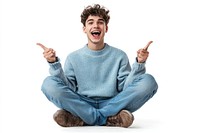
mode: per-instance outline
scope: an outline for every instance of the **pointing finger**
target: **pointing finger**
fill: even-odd
[[[42,48],[44,50],[48,49],[48,48],[44,46],[44,45],[40,43],[35,43]]]
[[[149,46],[150,46],[151,43],[153,43],[153,41],[149,41],[148,43],[143,49],[147,51]]]

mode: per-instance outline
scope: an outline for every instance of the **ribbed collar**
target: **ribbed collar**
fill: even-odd
[[[87,44],[85,45],[83,49],[85,54],[92,56],[102,56],[108,53],[110,48],[110,46],[109,45],[105,43],[105,45],[103,49],[97,51],[89,49]]]

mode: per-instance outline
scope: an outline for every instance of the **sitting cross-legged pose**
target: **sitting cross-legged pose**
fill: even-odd
[[[134,112],[144,105],[157,92],[158,86],[156,81],[152,75],[146,73],[145,64],[149,54],[148,48],[152,41],[149,42],[145,47],[140,49],[137,51],[135,61],[132,66],[129,63],[129,59],[125,52],[104,42],[104,38],[105,34],[108,30],[108,25],[110,17],[109,14],[109,10],[98,4],[94,4],[86,7],[81,14],[81,21],[83,25],[83,32],[87,35],[88,41],[83,47],[70,53],[67,57],[63,68],[61,64],[59,57],[57,57],[54,49],[47,47],[40,43],[36,43],[44,50],[43,55],[50,67],[50,75],[44,79],[41,89],[47,99],[60,109],[53,115],[53,117],[56,123],[63,127],[84,126],[86,125],[91,126],[107,126],[130,127],[134,120],[133,112]]]

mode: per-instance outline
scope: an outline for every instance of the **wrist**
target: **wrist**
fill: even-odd
[[[139,58],[137,56],[136,59],[137,63],[145,63],[146,59],[145,61],[141,59],[137,59]]]
[[[48,63],[53,63],[58,62],[58,57],[56,57],[50,60],[47,60]]]

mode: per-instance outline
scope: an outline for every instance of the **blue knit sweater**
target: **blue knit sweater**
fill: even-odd
[[[105,44],[105,46],[102,50],[98,51],[94,51],[88,48],[87,45],[80,49],[71,53],[68,55],[64,65],[64,69],[63,70],[60,61],[54,63],[50,63],[50,74],[53,76],[59,77],[66,85],[78,93],[85,96],[93,98],[106,98],[113,97],[121,91],[139,74],[145,73],[145,63],[139,63],[135,62],[132,67],[132,70],[128,59],[126,53],[121,50]]]

